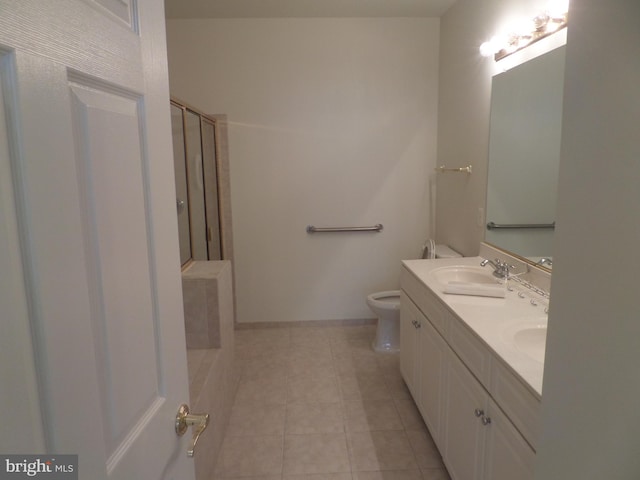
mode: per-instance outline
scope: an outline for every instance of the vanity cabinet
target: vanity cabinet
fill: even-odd
[[[400,332],[400,340],[401,344],[400,355],[400,363],[401,373],[410,392],[418,404],[420,376],[418,370],[421,363],[417,356],[419,351],[418,344],[420,331],[418,325],[421,320],[421,313],[413,304],[408,301],[405,293],[401,291]]]
[[[452,354],[447,357],[446,368],[446,385],[445,390],[441,392],[444,398],[444,429],[442,437],[442,454],[451,476],[455,480],[459,479],[478,480],[482,478],[482,472],[485,442],[484,437],[489,417],[485,416],[488,396],[483,388],[473,377],[460,361]]]
[[[487,416],[491,419],[490,428],[486,428],[486,445],[484,471],[483,479],[532,479],[534,475],[535,453],[514,425],[493,400],[489,398]]]
[[[446,344],[423,313],[407,298],[406,293],[401,292],[401,347],[400,361],[402,374],[429,430],[434,440],[439,437],[441,424],[442,397],[440,393],[444,384],[444,365]]]
[[[540,402],[527,395],[521,383],[463,323],[460,319],[448,311],[444,304],[408,270],[403,269],[401,280],[401,372],[443,458],[453,480],[525,480],[533,478],[535,453],[532,447],[534,438],[533,431],[514,426],[514,422],[524,427],[535,425],[538,411],[532,405]],[[518,400],[504,409],[492,395],[492,385],[501,385],[500,391],[518,392],[512,396],[498,395],[501,399],[513,398]],[[521,431],[529,434],[526,441]],[[510,412],[514,419],[507,415],[505,411]]]

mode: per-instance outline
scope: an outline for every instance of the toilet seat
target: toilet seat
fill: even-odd
[[[373,293],[367,296],[367,303],[372,307],[379,308],[385,310],[400,310],[400,290],[394,290],[392,291],[386,291]]]

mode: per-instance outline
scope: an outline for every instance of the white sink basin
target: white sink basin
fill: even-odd
[[[512,342],[517,349],[531,358],[541,363],[544,363],[546,343],[547,327],[546,322],[539,322],[533,321],[511,326],[505,333],[505,341]]]
[[[500,283],[499,279],[493,276],[491,268],[486,268],[478,266],[458,265],[442,267],[432,270],[432,274],[438,282],[444,285],[448,284],[450,282],[463,282],[483,284],[496,284]]]

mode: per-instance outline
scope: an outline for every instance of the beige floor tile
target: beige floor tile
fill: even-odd
[[[361,432],[381,430],[403,430],[403,425],[396,409],[395,403],[391,400],[360,400],[345,402],[346,425],[349,432]]]
[[[444,467],[440,453],[431,437],[427,431],[407,431],[406,433],[417,460],[418,464],[421,469],[444,469]]]
[[[235,330],[234,342],[236,346],[240,345],[264,343],[267,344],[277,344],[284,347],[290,343],[291,332],[290,328],[285,327],[283,328],[265,328],[245,329]]]
[[[236,364],[242,375],[216,471],[215,480],[450,480],[442,462],[400,373],[398,355],[378,354],[372,350],[371,343],[375,336],[375,325],[335,327],[264,328],[236,331]]]
[[[285,405],[271,404],[254,404],[248,405],[238,404],[233,407],[227,428],[226,436],[274,435],[284,435],[285,415]]]
[[[327,473],[325,474],[313,474],[291,475],[284,475],[281,480],[353,480],[351,473]]]
[[[417,470],[418,466],[408,440],[404,431],[375,431],[363,433],[349,433],[349,445],[351,462],[353,471],[413,470]]]
[[[330,345],[332,353],[334,354],[350,353],[351,349],[351,345],[348,339],[340,337],[330,339]]]
[[[406,430],[412,430],[427,431],[427,428],[417,407],[412,399],[405,400],[398,400],[395,402],[403,424]]]
[[[342,397],[344,401],[367,400],[392,400],[391,394],[381,373],[358,372],[358,373],[345,374],[339,375],[340,386]]]
[[[387,471],[367,472],[354,472],[353,476],[355,480],[423,480],[422,473],[418,470],[391,470]]]
[[[381,373],[380,367],[374,356],[359,355],[355,355],[350,351],[338,351],[333,353],[333,364],[338,374],[372,373]]]
[[[369,352],[374,353],[371,345],[372,339],[365,337],[344,337],[340,338],[334,338],[330,340],[331,348],[334,353],[340,352],[361,353]]]
[[[340,401],[340,394],[336,376],[331,373],[326,372],[320,373],[316,371],[307,374],[301,374],[290,377],[287,381],[287,403],[336,403]]]
[[[373,349],[372,344],[373,338],[364,337],[360,338],[347,339],[350,345],[352,353],[358,355],[376,355],[376,353]]]
[[[452,480],[448,473],[446,469],[442,468],[443,469],[427,469],[422,471],[422,480]]]
[[[391,375],[383,374],[385,382],[394,401],[399,401],[404,400],[413,402],[413,399],[409,390],[402,376],[398,373],[397,375]]]
[[[286,388],[286,378],[283,374],[272,378],[268,377],[245,379],[241,379],[236,395],[235,404],[285,404],[287,391]]]
[[[336,434],[290,435],[285,435],[283,475],[318,473],[350,472],[351,470],[347,449],[346,437],[344,433]]]
[[[322,344],[328,346],[332,336],[331,332],[325,327],[300,327],[300,328],[291,328],[291,341],[292,345],[317,345]]]
[[[271,356],[259,357],[254,357],[243,362],[241,374],[243,379],[261,379],[269,377],[276,377],[281,376],[285,377],[288,375],[289,357],[288,352],[279,352],[279,353]]]
[[[290,354],[288,362],[288,376],[294,376],[312,373],[326,373],[335,374],[330,350],[326,350],[321,348],[317,349],[299,348],[292,348]]]
[[[353,480],[351,473],[326,473],[324,474],[313,474],[291,475],[284,475],[281,480]]]
[[[345,424],[344,411],[341,403],[294,403],[286,405],[286,413],[285,434],[306,434],[329,433],[344,433],[345,429]]]
[[[378,354],[376,357],[377,361],[382,369],[394,372],[399,372],[400,368],[400,359],[399,354]]]
[[[282,471],[283,447],[283,436],[266,436],[232,437],[227,436],[224,441],[217,468],[217,475],[222,477],[272,475],[279,475]]]
[[[286,360],[288,359],[289,351],[289,347],[282,348],[271,345],[261,345],[248,345],[240,347],[236,347],[235,352],[235,356],[237,361],[244,365],[250,363],[267,363]]]
[[[260,475],[258,476],[244,476],[240,478],[243,480],[282,480],[282,475]],[[238,480],[239,477],[220,476],[216,475],[210,480]]]
[[[331,359],[332,351],[328,340],[319,340],[315,341],[311,341],[308,343],[302,343],[292,344],[289,350],[291,353],[292,357],[308,357],[312,356],[321,359]]]

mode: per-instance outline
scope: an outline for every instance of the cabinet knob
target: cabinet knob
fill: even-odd
[[[484,411],[480,409],[475,409],[474,413],[476,417],[482,417],[484,415]]]
[[[483,415],[482,418],[482,422],[485,426],[490,424],[491,422],[491,418]]]
[[[417,329],[421,328],[421,323],[417,321],[416,322],[416,327]]]

